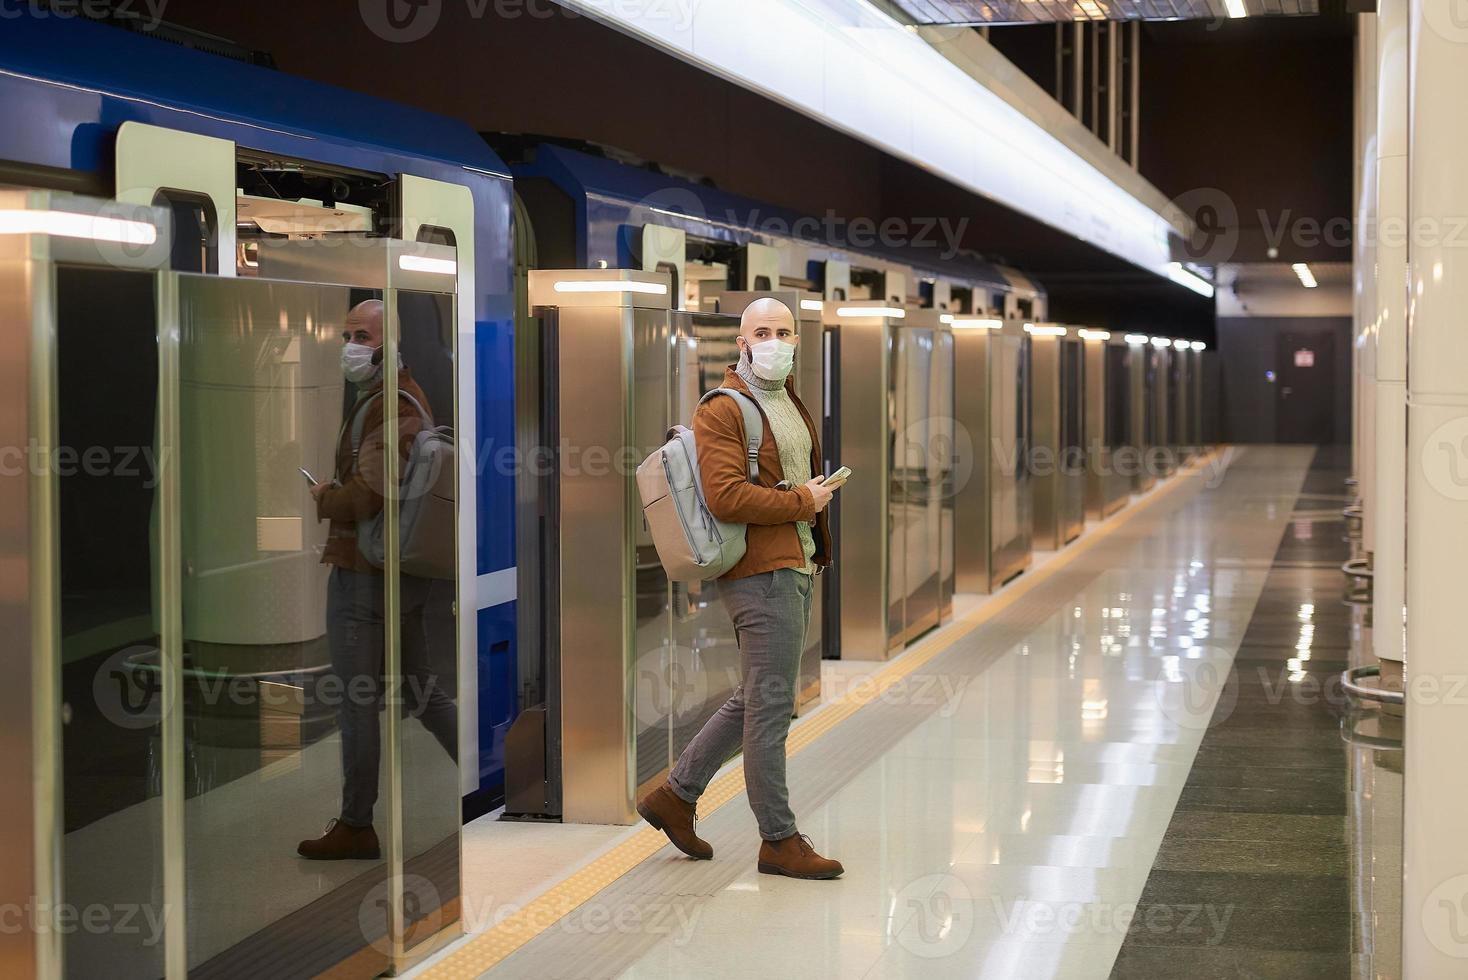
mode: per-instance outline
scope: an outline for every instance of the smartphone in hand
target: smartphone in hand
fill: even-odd
[[[833,490],[838,489],[843,485],[852,474],[851,468],[843,466],[825,478],[822,485]]]

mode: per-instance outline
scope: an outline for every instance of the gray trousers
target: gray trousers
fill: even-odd
[[[333,673],[341,684],[337,713],[340,730],[343,778],[341,822],[353,827],[369,827],[378,793],[381,751],[380,712],[383,706],[384,636],[384,576],[333,566],[329,574],[327,600],[327,631]],[[419,719],[453,760],[457,758],[457,709],[447,690],[454,678],[439,671],[451,669],[457,654],[453,644],[453,583],[400,575],[399,582],[401,618],[400,635],[404,713]]]
[[[687,802],[696,802],[719,767],[742,745],[747,797],[764,840],[780,840],[793,835],[797,830],[786,783],[786,739],[794,709],[798,676],[811,608],[814,577],[791,569],[781,570],[718,583],[719,594],[734,625],[741,658],[742,682],[684,750],[668,781],[675,794]]]

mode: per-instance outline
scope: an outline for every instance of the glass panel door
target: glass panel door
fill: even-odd
[[[402,778],[405,945],[408,949],[430,938],[460,918],[459,834],[461,819],[458,759],[458,626],[455,604],[457,541],[455,510],[458,465],[452,429],[456,414],[454,296],[399,290],[395,292],[402,366],[398,373],[400,433],[414,448],[404,452],[399,511],[403,548],[398,579],[401,716],[399,743]],[[375,911],[385,925],[385,906]]]
[[[669,692],[671,733],[669,764],[674,764],[684,748],[741,683],[740,657],[733,626],[714,582],[673,583],[672,602],[672,651],[666,683]],[[700,399],[706,392],[723,384],[725,367],[739,360],[736,339],[739,321],[733,317],[675,313],[673,422],[689,425]]]
[[[58,492],[58,540],[63,728],[63,895],[68,908],[107,915],[64,932],[66,976],[73,978],[114,977],[123,980],[153,980],[164,973],[159,638],[155,573],[158,566],[158,329],[153,272],[63,266],[55,269],[57,450],[51,462],[29,458],[22,462],[53,466]]]
[[[634,789],[646,786],[666,771],[671,755],[670,737],[673,709],[668,679],[671,675],[670,596],[669,582],[645,524],[639,520],[634,524],[635,570],[635,632],[632,669],[634,681],[635,767]],[[579,447],[587,473],[616,466],[622,479],[633,482],[636,463],[666,439],[670,412],[671,326],[667,311],[636,310],[632,316],[633,388],[628,394],[632,413],[632,446]]]
[[[378,796],[386,762],[381,731],[384,576],[361,555],[354,524],[381,510],[382,433],[341,367],[344,331],[381,329],[380,322],[348,326],[348,313],[374,294],[336,286],[184,276],[179,279],[183,625],[185,668],[187,922],[190,972],[306,978],[351,961],[354,971],[369,975],[388,967],[389,952],[369,914],[385,899],[386,865],[369,827],[384,830]],[[308,860],[297,851],[335,818],[353,829],[338,840],[344,860]],[[318,505],[312,483],[334,483]]]

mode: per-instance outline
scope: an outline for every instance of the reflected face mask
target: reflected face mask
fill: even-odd
[[[767,381],[782,382],[791,372],[796,348],[794,344],[776,339],[773,339],[749,346],[749,358],[752,369],[757,376]]]
[[[361,344],[351,342],[344,344],[341,353],[341,366],[343,374],[349,381],[360,384],[372,379],[379,371],[380,365],[374,363],[374,358],[377,352],[374,348]]]

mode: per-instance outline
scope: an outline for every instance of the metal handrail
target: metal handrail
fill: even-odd
[[[1374,570],[1370,567],[1366,558],[1362,557],[1349,560],[1341,565],[1341,571],[1351,578],[1374,579]]]
[[[1349,520],[1359,520],[1364,518],[1364,508],[1359,504],[1353,504],[1342,509],[1342,516]]]
[[[1344,670],[1341,675],[1342,687],[1349,696],[1359,699],[1370,700],[1388,704],[1405,705],[1405,692],[1389,691],[1376,686],[1369,686],[1356,683],[1359,679],[1367,677],[1379,677],[1381,670],[1380,665],[1364,665]]]
[[[1381,736],[1368,735],[1358,732],[1348,716],[1342,716],[1340,723],[1340,733],[1344,742],[1351,745],[1383,751],[1403,751],[1405,742],[1401,739],[1394,739]]]

